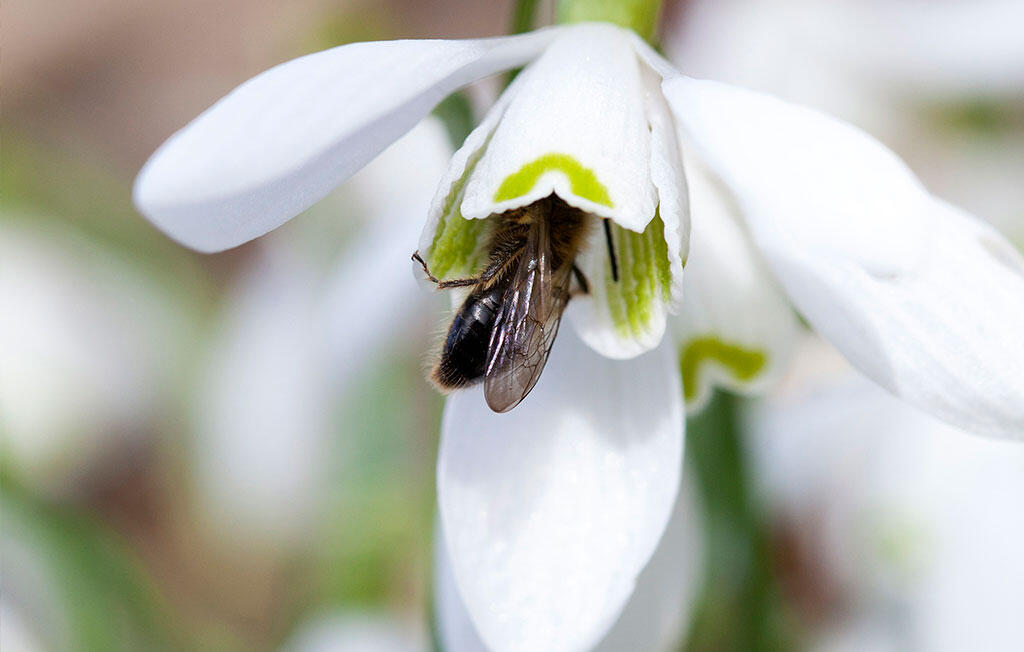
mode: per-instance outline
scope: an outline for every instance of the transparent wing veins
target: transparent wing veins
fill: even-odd
[[[546,220],[539,220],[530,230],[526,245],[506,291],[491,334],[485,370],[484,391],[488,405],[496,412],[505,412],[516,406],[534,387],[545,365],[560,324],[561,317],[569,297],[569,283],[572,271],[571,260],[556,270],[552,269],[551,243]]]

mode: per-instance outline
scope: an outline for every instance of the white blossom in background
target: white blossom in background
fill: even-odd
[[[900,160],[868,135],[833,119],[755,92],[683,76],[631,33],[606,24],[579,24],[491,40],[360,42],[279,65],[241,86],[164,144],[139,174],[134,199],[142,212],[173,238],[202,251],[219,251],[264,234],[313,204],[425,116],[435,104],[455,89],[502,70],[527,65],[452,159],[428,214],[419,249],[439,277],[471,273],[482,218],[553,194],[596,218],[608,218],[622,259],[620,282],[611,280],[610,259],[597,228],[576,260],[592,283],[591,294],[574,298],[544,374],[530,397],[508,415],[490,413],[477,390],[455,393],[446,404],[438,466],[440,519],[455,583],[480,638],[493,649],[578,649],[594,647],[614,625],[668,524],[680,479],[685,395],[698,402],[711,382],[749,389],[779,370],[795,336],[790,303],[859,369],[895,394],[971,431],[1009,438],[1024,435],[1024,303],[1024,259],[991,228],[928,193]]]
[[[873,133],[906,158],[928,186],[996,225],[1018,245],[1024,244],[1024,159],[1024,45],[1019,28],[1024,22],[1024,4],[1016,0],[950,0],[943,2],[922,2],[915,0],[698,0],[688,4],[676,26],[666,32],[665,46],[671,59],[695,75],[706,76],[768,92],[833,113]],[[977,111],[987,112],[994,133],[969,131],[954,122],[958,113]]]
[[[833,351],[812,341],[803,348],[796,371],[783,387],[758,404],[747,416],[757,475],[773,519],[793,529],[804,554],[819,562],[824,575],[816,579],[832,586],[837,598],[820,634],[819,649],[919,649],[939,652],[972,649],[999,651],[1018,650],[1024,634],[1019,608],[1024,601],[1024,561],[1019,553],[1024,536],[1024,514],[1019,503],[1024,491],[1024,449],[1017,443],[973,437],[899,402],[853,372]]]
[[[47,494],[66,495],[92,472],[106,465],[122,463],[152,434],[154,420],[167,405],[179,365],[187,318],[161,289],[141,278],[132,265],[101,245],[35,218],[7,216],[0,224],[0,354],[0,446],[11,469],[20,479]]]
[[[331,446],[331,407],[333,399],[325,353],[328,344],[319,305],[323,279],[299,253],[283,247],[266,246],[229,291],[224,322],[211,340],[206,370],[196,387],[195,475],[202,518],[218,534],[246,547],[258,542],[281,545],[297,545],[311,538],[327,485]]]
[[[346,389],[378,359],[379,354],[420,329],[423,317],[433,309],[409,272],[408,241],[418,235],[417,215],[424,214],[451,150],[441,123],[427,119],[349,180],[321,210],[328,215],[312,216],[314,221],[345,219],[367,222],[351,238],[334,260],[319,260],[309,232],[284,231],[262,241],[254,259],[230,286],[221,323],[209,346],[209,354],[196,393],[195,469],[199,506],[206,524],[224,540],[249,547],[256,540],[267,545],[296,547],[311,539],[320,520],[345,427],[336,422],[335,408]],[[416,171],[407,172],[408,161],[417,161]]]
[[[281,648],[279,652],[420,652],[429,649],[428,635],[424,630],[385,612],[348,610],[326,613],[310,618],[301,623]]]
[[[21,652],[42,652],[47,649],[43,646],[36,633],[32,631],[24,617],[10,601],[3,596],[0,596],[0,622],[4,623],[0,630],[0,649]]]

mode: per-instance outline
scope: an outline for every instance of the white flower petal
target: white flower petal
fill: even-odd
[[[484,76],[528,62],[560,32],[556,28],[513,37],[458,41],[409,40],[351,44],[297,59],[271,69],[246,82],[169,139],[146,164],[135,183],[135,204],[154,224],[184,244],[207,252],[233,247],[273,229],[316,202],[418,122],[447,94]]]
[[[613,26],[589,24],[566,29],[535,63],[528,67],[483,156],[469,179],[461,211],[468,218],[485,218],[494,213],[529,204],[554,192],[568,203],[601,216],[612,218],[622,226],[640,233],[654,216],[657,196],[650,180],[650,135],[644,112],[644,93],[639,63],[627,32]]]
[[[443,423],[438,473],[440,513],[457,586],[483,639],[493,650],[580,649],[594,645],[615,621],[665,528],[678,488],[684,426],[680,385],[674,355],[668,345],[629,361],[613,361],[595,354],[565,328],[557,340],[545,373],[530,396],[510,414],[495,414],[487,408],[478,390],[463,391],[450,396]]]
[[[678,256],[674,261],[670,258],[667,240],[679,238],[671,235],[661,217],[656,217],[642,233],[636,233],[610,222],[607,236],[602,224],[595,224],[589,233],[587,243],[576,258],[576,264],[588,281],[588,294],[574,294],[566,311],[566,316],[580,337],[592,348],[603,356],[616,359],[628,359],[651,350],[662,341],[673,296],[673,288],[683,268]],[[607,239],[610,235],[618,278],[613,276]]]
[[[672,278],[672,298],[674,307],[682,301],[683,268],[689,256],[691,220],[687,181],[674,123],[668,104],[660,91],[660,79],[654,71],[647,69],[643,78],[647,91],[647,112],[652,141],[651,176],[658,194],[658,213],[664,223],[665,236]]]
[[[437,527],[435,532],[433,589],[434,609],[434,622],[441,649],[447,652],[484,652],[488,649],[481,639],[467,609],[456,584],[442,528]]]
[[[739,217],[738,210],[727,190],[697,161],[691,157],[686,160],[690,189],[691,208],[695,216],[691,239],[693,247],[684,278],[685,305],[673,323],[679,342],[684,391],[688,410],[696,410],[703,406],[715,385],[739,391],[759,391],[779,378],[787,367],[799,329],[795,313],[763,263]]]
[[[677,649],[690,620],[692,604],[699,591],[702,574],[702,543],[699,511],[692,483],[683,481],[672,515],[654,554],[638,578],[636,588],[615,624],[595,649],[604,652],[621,652],[625,650],[655,651]],[[474,652],[486,650],[456,586],[443,534],[439,527],[435,549],[434,593],[436,626],[442,649],[448,652]]]
[[[1001,436],[1024,437],[1024,263],[1010,245],[992,229],[927,194],[906,167],[888,150],[860,131],[811,111],[748,91],[679,77],[664,84],[674,111],[711,165],[736,194],[755,240],[797,308],[819,333],[831,340],[858,369],[899,396],[967,430]]]
[[[823,257],[844,258],[879,276],[894,275],[912,267],[923,252],[921,241],[927,231],[927,193],[905,164],[884,146],[860,130],[812,110],[792,105],[772,97],[719,83],[676,76],[665,80],[663,89],[680,126],[709,165],[735,194],[755,236],[769,228],[799,247]]]
[[[597,647],[597,652],[620,652],[630,650],[660,651],[678,650],[692,617],[692,608],[700,591],[703,574],[702,524],[696,493],[691,476],[684,475],[675,507],[665,532],[653,556],[638,579],[636,589],[613,628]]]
[[[636,233],[612,223],[610,231],[618,279],[613,278],[609,251],[603,227],[593,228],[587,245],[576,260],[589,284],[589,293],[573,298],[568,318],[584,341],[602,355],[618,359],[634,357],[658,345],[664,335],[667,315],[681,304],[683,293],[683,269],[689,247],[690,217],[685,176],[672,119],[659,87],[660,79],[646,66],[643,70],[646,93],[646,118],[650,126],[651,142],[650,172],[658,203],[657,214],[642,233]]]

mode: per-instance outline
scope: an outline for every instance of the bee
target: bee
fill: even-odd
[[[486,402],[495,413],[507,412],[520,403],[532,389],[541,375],[557,333],[563,312],[570,298],[570,283],[575,278],[582,293],[589,293],[588,281],[575,263],[576,256],[586,239],[590,217],[586,213],[567,204],[553,194],[530,205],[492,216],[496,222],[489,236],[487,262],[477,277],[441,281],[435,278],[417,252],[412,256],[422,267],[427,277],[441,289],[468,287],[472,288],[451,322],[438,359],[429,377],[441,391],[446,392],[483,381]]]

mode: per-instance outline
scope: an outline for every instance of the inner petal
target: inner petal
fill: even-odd
[[[470,174],[461,207],[465,217],[481,218],[513,208],[528,205],[553,193],[571,205],[604,218],[641,233],[654,216],[658,197],[651,181],[650,164],[651,139],[644,104],[644,91],[639,64],[631,42],[622,30],[610,26],[590,25],[567,30],[543,55],[520,75],[518,88],[475,169]]]

